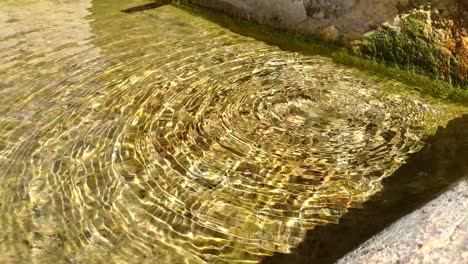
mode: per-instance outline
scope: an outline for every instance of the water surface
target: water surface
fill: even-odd
[[[319,225],[336,224],[349,208],[357,207],[382,188],[381,179],[389,176],[403,164],[409,154],[422,149],[422,137],[455,114],[442,104],[430,102],[396,82],[335,64],[328,58],[285,51],[254,39],[236,34],[212,22],[170,5],[129,15],[119,10],[149,2],[133,0],[123,3],[107,0],[48,1],[7,0],[0,3],[0,256],[6,263],[109,263],[201,263],[256,262],[276,252],[287,253],[299,245],[308,231]]]

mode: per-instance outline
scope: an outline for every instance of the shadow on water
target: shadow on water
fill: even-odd
[[[415,210],[436,197],[445,189],[462,177],[468,175],[468,114],[449,122],[446,128],[439,128],[435,135],[425,138],[425,147],[418,152],[411,155],[405,164],[401,167],[391,176],[383,180],[384,189],[376,194],[360,208],[351,209],[341,220],[339,224],[333,225],[320,226],[308,232],[305,239],[297,249],[291,254],[276,254],[263,260],[264,264],[320,263],[321,264],[334,262],[397,220]],[[211,21],[235,33],[253,38],[277,46],[283,50],[298,52],[308,55],[323,55],[329,57],[332,53],[339,51],[339,47],[319,42],[312,39],[306,39],[296,35],[276,31],[260,25],[253,25],[249,22],[233,19],[221,14],[202,8],[197,7],[194,9],[181,7],[187,11]],[[384,74],[394,78],[394,72],[389,71]]]
[[[332,263],[392,223],[433,199],[453,183],[468,174],[468,114],[449,122],[446,128],[439,128],[436,134],[425,139],[426,146],[420,151],[411,155],[405,164],[397,170],[394,174],[383,181],[384,188],[381,192],[375,195],[360,208],[351,209],[341,220],[339,224],[322,226],[308,232],[306,238],[292,254],[276,254],[263,260],[263,264],[282,263]]]
[[[263,260],[263,264],[326,263],[333,263],[350,251],[358,246],[394,222],[435,198],[443,191],[455,182],[468,174],[468,114],[449,122],[446,128],[440,127],[435,134],[424,139],[425,147],[408,158],[406,163],[391,176],[383,180],[383,190],[375,195],[360,208],[353,208],[342,218],[339,224],[333,225],[319,226],[308,232],[305,239],[297,249],[291,254],[276,254]],[[328,57],[340,48],[336,46],[322,43],[313,39],[308,39],[282,32],[278,32],[261,25],[253,25],[249,22],[233,19],[221,14],[213,12],[207,9],[198,7],[194,9],[181,7],[186,10],[220,25],[238,34],[250,37],[277,46],[283,50],[298,52],[308,55],[323,55]],[[394,77],[394,73],[390,71],[384,74]]]
[[[331,58],[333,53],[343,49],[339,46],[331,43],[326,43],[310,36],[309,37],[299,34],[292,33],[285,30],[271,28],[271,27],[255,23],[248,19],[234,18],[226,14],[227,12],[213,10],[213,9],[191,4],[184,4],[183,1],[180,3],[172,3],[172,5],[192,14],[193,15],[201,17],[214,23],[234,33],[247,37],[254,38],[255,40],[276,46],[280,49],[285,51],[296,52],[307,55],[321,55]],[[235,10],[236,8],[224,2],[222,6],[226,5],[225,9]],[[238,17],[242,17],[240,12]]]
[[[137,6],[123,10],[122,11],[122,12],[127,13],[132,13],[139,12],[152,9],[158,8],[171,3],[171,0],[157,0],[153,2],[148,4]]]
[[[390,177],[383,180],[384,189],[376,194],[360,208],[351,209],[341,220],[339,224],[333,225],[320,226],[308,232],[305,239],[297,249],[291,254],[276,254],[263,260],[263,263],[289,263],[332,263],[392,223],[433,199],[454,182],[468,174],[468,114],[449,122],[446,128],[439,128],[435,135],[425,138],[425,147],[420,151],[411,155],[405,164]],[[304,54],[315,54],[326,55],[336,50],[336,47],[313,42],[295,42],[286,37],[278,37],[277,33],[261,26],[249,27],[247,22],[235,21],[202,9],[197,9],[196,14],[216,23],[236,33],[275,45],[284,50],[298,51]],[[147,7],[154,8],[146,5],[137,8]],[[132,9],[138,11],[142,10]]]

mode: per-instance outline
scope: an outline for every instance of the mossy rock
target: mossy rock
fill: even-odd
[[[402,19],[399,29],[382,26],[361,42],[356,42],[353,51],[359,55],[369,59],[373,59],[395,65],[421,73],[428,75],[435,79],[441,79],[462,87],[468,86],[467,69],[468,59],[462,49],[456,48],[451,50],[447,47],[449,43],[444,43],[440,38],[436,37],[432,25],[427,23],[428,17],[423,13],[416,12]],[[459,47],[460,45],[458,38],[453,46]],[[453,34],[452,29],[444,28],[449,34]]]

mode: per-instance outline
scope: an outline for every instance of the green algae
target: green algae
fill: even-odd
[[[468,84],[458,66],[460,58],[455,56],[437,39],[428,35],[423,21],[416,14],[412,14],[403,20],[401,30],[398,31],[387,27],[382,27],[377,30],[367,38],[362,41],[357,49],[357,54],[366,58],[380,61],[384,61],[388,64],[393,64],[420,73],[428,75],[433,79],[441,79],[451,83],[457,86],[465,86]]]

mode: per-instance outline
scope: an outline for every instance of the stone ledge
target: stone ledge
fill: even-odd
[[[379,263],[468,263],[468,178],[465,178],[435,199],[424,206],[396,222],[363,244],[355,250],[349,253],[336,263],[340,264]]]

